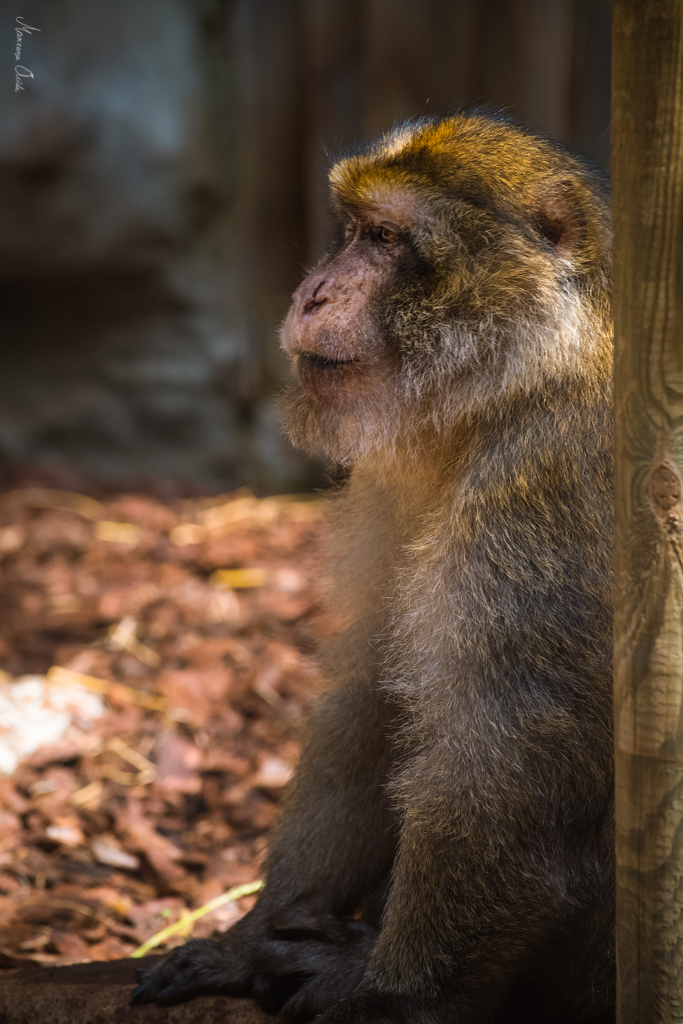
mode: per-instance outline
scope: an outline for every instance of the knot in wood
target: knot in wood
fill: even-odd
[[[655,505],[660,512],[666,514],[680,502],[682,490],[680,479],[676,470],[670,462],[663,462],[654,468],[651,474],[649,483],[651,496]]]

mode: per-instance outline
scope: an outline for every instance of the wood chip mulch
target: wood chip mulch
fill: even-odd
[[[317,546],[325,535],[320,500],[303,496],[257,499],[244,491],[215,498],[169,501],[123,493],[100,501],[73,492],[26,486],[0,495],[0,709],[23,693],[20,727],[0,711],[0,968],[124,958],[155,933],[235,885],[258,879],[268,831],[296,762],[301,716],[321,685],[311,655],[316,634],[325,628],[309,578]],[[227,929],[254,903],[252,896],[222,907],[193,924],[194,936]],[[58,691],[70,692],[74,701],[61,734],[32,750],[45,721],[54,734],[61,719],[50,702]],[[92,700],[100,709],[93,720]]]

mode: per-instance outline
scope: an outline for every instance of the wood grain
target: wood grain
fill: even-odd
[[[615,697],[618,1019],[622,1024],[683,1021],[683,606],[683,251],[683,5],[677,0],[616,0],[613,27],[613,90],[612,163],[614,182],[615,277],[616,546],[615,557]]]

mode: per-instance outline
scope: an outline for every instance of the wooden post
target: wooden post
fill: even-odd
[[[613,113],[612,126],[615,232],[616,472],[615,696],[618,1016],[619,1024],[669,1024],[683,1019],[683,481],[683,0],[615,0],[613,31]]]

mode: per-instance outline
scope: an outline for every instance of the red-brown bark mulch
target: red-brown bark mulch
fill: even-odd
[[[285,497],[257,499],[246,493],[173,502],[124,493],[100,503],[83,495],[40,488],[25,488],[0,494],[0,697],[21,693],[21,681],[31,676],[46,700],[67,680],[76,683],[69,691],[102,701],[104,713],[92,723],[79,721],[78,712],[60,737],[22,757],[12,775],[0,777],[0,968],[108,960],[125,957],[156,932],[231,887],[258,878],[268,830],[277,812],[279,798],[296,762],[301,717],[320,684],[311,656],[315,632],[323,626],[308,575],[324,531],[319,499]],[[194,936],[228,928],[254,901],[249,897],[206,916],[194,925]],[[0,720],[0,748],[12,739]]]

